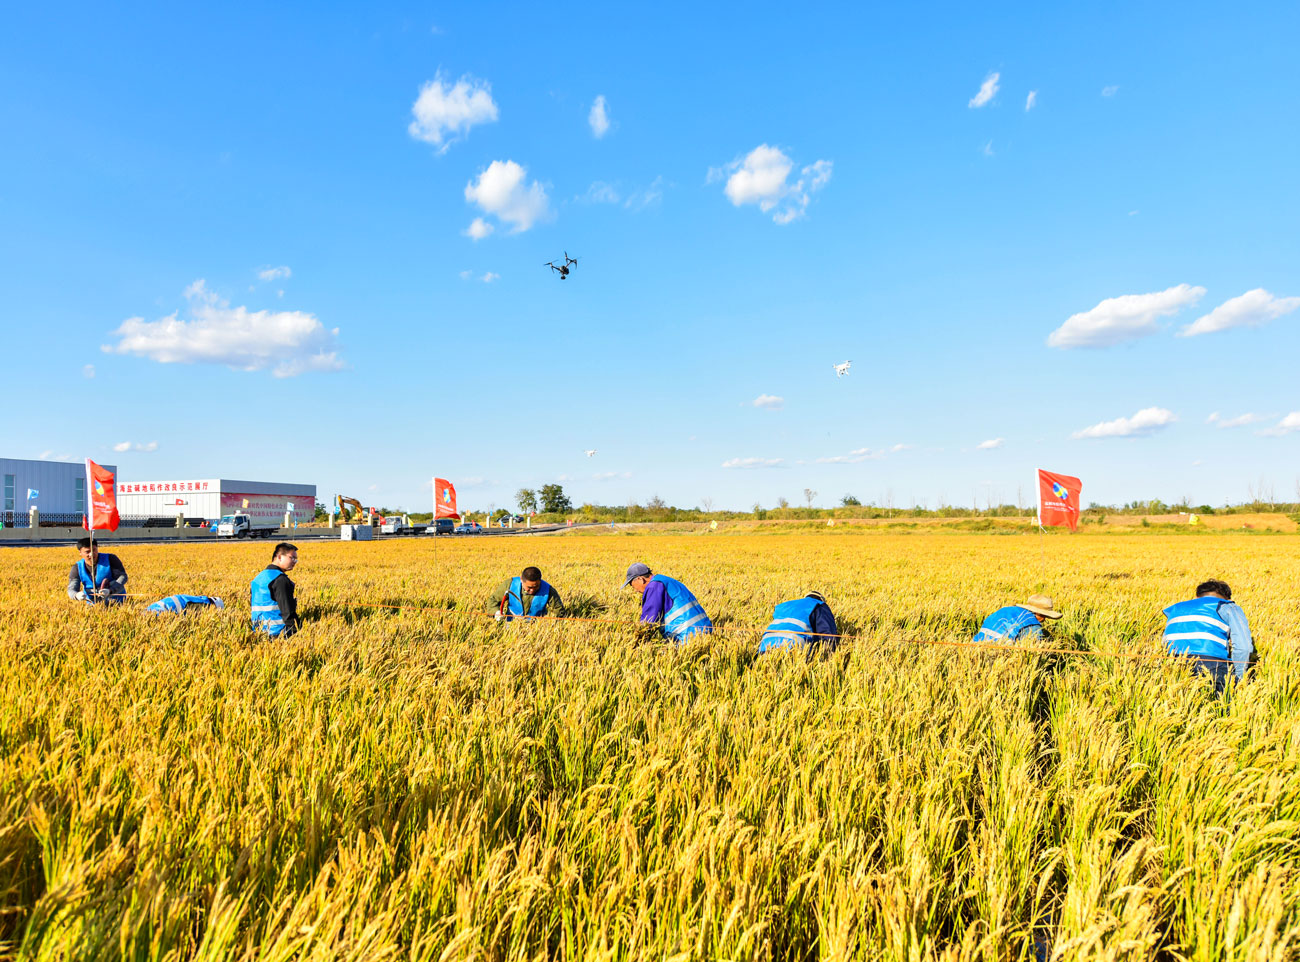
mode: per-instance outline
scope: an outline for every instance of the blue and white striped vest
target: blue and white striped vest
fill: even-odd
[[[651,580],[664,584],[669,598],[669,609],[664,615],[662,630],[665,636],[679,643],[683,643],[693,635],[699,633],[710,633],[712,626],[712,622],[698,601],[689,589],[679,581],[663,575],[654,575]]]
[[[1229,602],[1219,598],[1208,596],[1176,603],[1163,610],[1167,622],[1164,635],[1164,642],[1171,653],[1195,655],[1219,659],[1229,659],[1231,650],[1230,625],[1220,616],[1220,608]]]
[[[809,644],[816,640],[812,634],[811,623],[811,614],[822,602],[814,598],[806,597],[779,603],[774,610],[773,619],[763,635],[758,648],[760,654],[769,650],[784,646],[794,647],[801,644]]]

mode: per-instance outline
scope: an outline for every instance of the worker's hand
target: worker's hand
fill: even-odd
[[[86,593],[84,589],[78,589],[74,596],[78,600],[86,601]]]
[[[503,621],[503,615],[499,610],[494,613],[494,620],[498,622]]]
[[[107,587],[102,587],[96,590],[96,595],[102,599],[109,599],[111,596],[111,589]]]

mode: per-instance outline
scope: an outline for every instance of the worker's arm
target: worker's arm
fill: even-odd
[[[512,579],[507,579],[496,587],[493,591],[488,601],[487,606],[488,610],[495,613],[501,610],[503,600],[509,592],[512,583]]]
[[[299,628],[293,582],[286,575],[274,579],[270,585],[270,593],[278,605],[282,619],[285,625],[284,635],[292,634]]]
[[[68,597],[72,600],[85,600],[85,596],[81,586],[78,570],[78,564],[74,563],[70,569],[67,590]]]
[[[640,621],[647,624],[658,624],[662,622],[668,608],[669,599],[666,586],[662,582],[652,581],[647,584],[643,597]]]
[[[1020,630],[1012,641],[1034,641],[1041,640],[1045,637],[1041,623],[1027,626]]]
[[[550,598],[545,613],[550,616],[563,617],[565,614],[564,604],[561,597],[556,589],[552,586],[550,590]]]
[[[109,560],[110,574],[109,578],[110,584],[108,587],[117,589],[124,594],[128,577],[123,565],[116,555],[110,555],[108,559]]]
[[[835,644],[839,632],[835,618],[828,605],[820,604],[813,610],[810,620],[810,627],[813,635],[817,636],[814,640],[827,644]]]
[[[1238,681],[1242,680],[1249,665],[1253,651],[1253,641],[1246,616],[1240,606],[1232,601],[1220,607],[1220,613],[1229,626],[1230,640],[1230,653],[1234,671]]]

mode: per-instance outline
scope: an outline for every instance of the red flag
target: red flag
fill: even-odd
[[[1038,516],[1039,524],[1043,526],[1068,526],[1072,532],[1077,530],[1081,505],[1081,480],[1075,477],[1054,473],[1038,469],[1039,493],[1039,509]]]
[[[457,512],[456,492],[454,486],[448,481],[444,479],[434,478],[435,490],[435,518],[446,518],[459,519],[460,515]]]
[[[83,521],[83,526],[91,530],[105,529],[114,531],[118,529],[120,520],[116,502],[115,474],[87,458],[86,463],[87,477],[86,481],[88,502],[90,507],[88,524]]]

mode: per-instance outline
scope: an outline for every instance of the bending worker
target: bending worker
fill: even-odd
[[[1064,615],[1053,608],[1053,600],[1048,596],[1032,593],[1024,603],[999,609],[986,618],[978,632],[974,636],[973,641],[1009,644],[1023,640],[1034,640],[1043,638],[1043,619],[1057,620]]]
[[[271,564],[252,579],[250,600],[252,624],[254,628],[264,631],[274,638],[294,634],[299,627],[294,584],[287,574],[296,566],[298,559],[297,546],[282,541],[275,546]]]
[[[121,603],[125,597],[125,588],[128,577],[123,565],[116,555],[99,551],[88,536],[79,540],[77,545],[82,558],[70,568],[67,590],[68,598],[93,604],[97,601],[108,603]]]
[[[713,624],[702,606],[690,590],[678,580],[662,575],[654,575],[649,567],[641,563],[635,563],[627,569],[624,587],[631,586],[643,596],[640,623],[657,627],[664,637],[681,644],[697,633],[710,633]]]
[[[1238,681],[1243,680],[1254,653],[1253,643],[1247,619],[1241,607],[1231,600],[1231,587],[1221,580],[1207,580],[1196,587],[1196,598],[1171,605],[1162,612],[1167,620],[1163,640],[1171,654],[1189,656],[1194,672],[1207,674],[1212,678],[1216,691],[1223,692],[1230,674]]]
[[[780,603],[775,607],[772,620],[762,637],[758,649],[759,654],[782,647],[824,646],[826,650],[834,650],[839,640],[839,634],[835,618],[824,596],[813,590],[804,597]]]
[[[543,579],[540,569],[534,566],[528,566],[518,576],[501,583],[492,593],[490,606],[498,620],[510,620],[517,617],[535,618],[548,615],[563,616],[564,610],[562,600],[554,588]]]
[[[145,611],[157,614],[168,613],[185,614],[188,609],[193,608],[197,610],[208,607],[214,607],[218,609],[224,609],[224,603],[222,599],[211,596],[203,596],[184,594],[174,594],[146,606]]]

